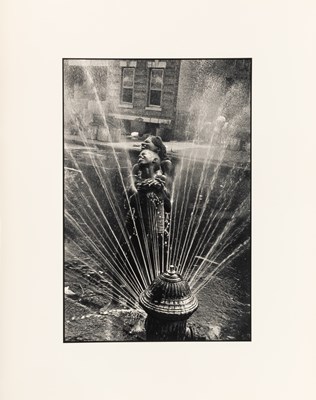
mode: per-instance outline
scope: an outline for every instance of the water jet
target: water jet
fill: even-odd
[[[221,67],[221,62],[196,62],[201,68],[201,74],[195,74],[197,84],[187,100],[188,107],[186,120],[179,111],[176,133],[183,121],[183,132],[190,132],[189,136],[181,135],[180,142],[173,141],[168,144],[168,154],[158,154],[161,168],[148,169],[136,168],[141,150],[150,150],[147,134],[154,133],[149,130],[136,139],[137,125],[126,120],[122,126],[113,119],[131,111],[123,108],[109,96],[105,103],[105,87],[100,82],[94,68],[83,65],[81,77],[85,82],[81,95],[88,97],[109,138],[102,142],[91,135],[87,109],[74,94],[80,85],[69,65],[66,74],[65,108],[70,135],[65,139],[65,284],[89,308],[86,314],[97,312],[100,327],[91,325],[92,337],[78,324],[77,333],[65,337],[79,337],[78,332],[84,332],[83,340],[94,338],[98,341],[143,340],[145,332],[137,337],[127,334],[137,318],[142,328],[146,316],[142,309],[147,313],[146,340],[188,340],[187,320],[192,316],[190,323],[200,340],[204,340],[204,327],[213,326],[220,340],[233,337],[249,340],[250,255],[248,250],[250,239],[250,202],[249,155],[230,148],[242,126],[242,120],[249,120],[248,91],[236,84],[227,89],[225,79],[220,79],[212,69],[204,71],[205,66]],[[109,93],[120,93],[115,90],[121,70],[110,63],[102,70],[107,77]],[[69,310],[65,307],[67,322],[74,318],[74,304],[70,302]],[[217,129],[217,121],[223,123],[228,122],[225,134]],[[70,322],[66,325],[68,332],[77,327]],[[91,318],[82,317],[79,310],[81,325]],[[136,102],[132,117],[137,121]],[[76,138],[71,133],[74,125],[77,129]],[[245,323],[243,328],[240,315],[244,316]],[[132,183],[135,187],[133,195],[130,190]],[[144,113],[153,111],[142,109]],[[152,151],[157,151],[156,143]]]

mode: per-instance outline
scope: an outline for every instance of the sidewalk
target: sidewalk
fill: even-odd
[[[222,150],[219,146],[211,148],[206,144],[198,144],[191,142],[185,142],[171,141],[165,143],[167,150],[169,156],[173,158],[195,158],[199,161],[204,161],[207,157],[211,163],[218,162],[222,156]],[[87,144],[102,150],[110,147],[116,150],[122,150],[134,152],[140,151],[141,141],[129,139],[121,142],[104,142],[91,139],[86,139]],[[225,153],[224,160],[222,161],[223,165],[229,166],[236,163],[237,164],[247,165],[248,170],[250,167],[250,154],[245,151],[226,150]],[[64,135],[64,140],[65,144],[76,144],[80,146],[85,146],[82,140],[79,136],[69,135]]]

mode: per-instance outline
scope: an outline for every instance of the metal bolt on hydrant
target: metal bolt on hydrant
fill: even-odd
[[[186,327],[187,320],[194,312],[198,307],[198,302],[196,298],[192,293],[189,285],[176,270],[174,266],[170,266],[168,270],[157,277],[146,290],[141,293],[139,300],[140,305],[148,314],[145,325],[146,329],[146,339],[150,341],[179,341],[193,339],[192,331]]]

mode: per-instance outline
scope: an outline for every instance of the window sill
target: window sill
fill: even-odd
[[[162,111],[162,107],[158,106],[148,106],[144,108],[146,109],[145,110],[160,111]]]
[[[129,108],[129,109],[133,108],[133,104],[120,104],[119,107],[122,108]]]

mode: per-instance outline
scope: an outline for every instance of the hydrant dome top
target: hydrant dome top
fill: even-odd
[[[151,284],[140,296],[140,304],[147,313],[163,319],[171,319],[175,320],[180,319],[186,319],[197,309],[198,305],[197,299],[191,292],[188,282],[184,280],[180,274],[176,272],[175,267],[170,266],[167,271],[157,277]]]

